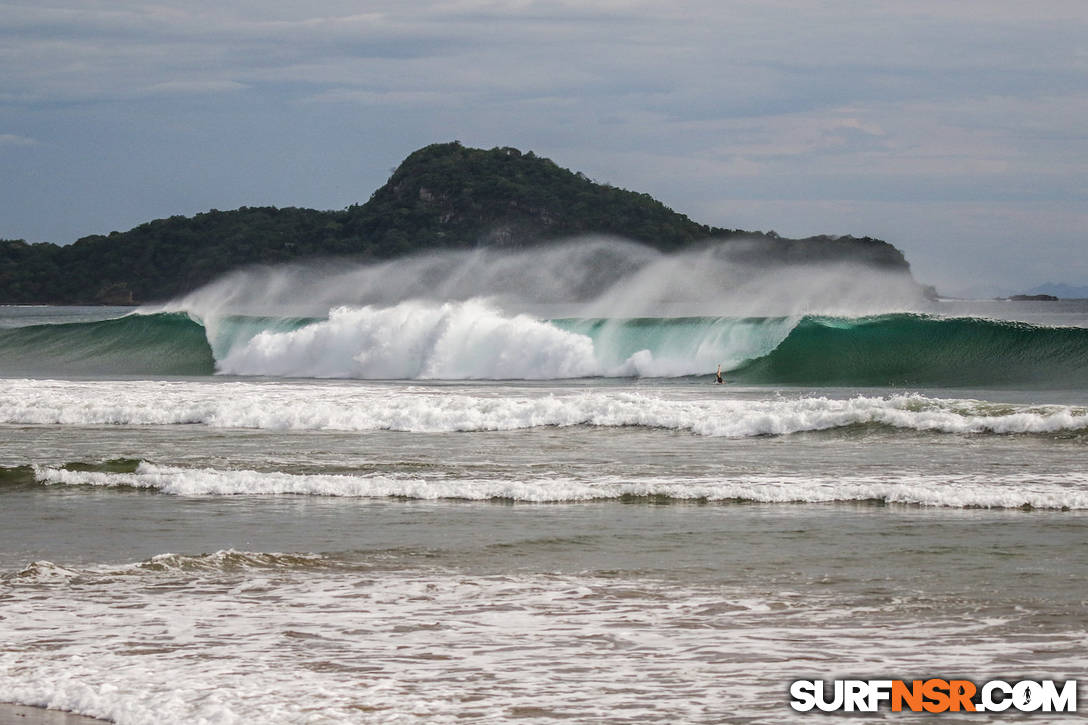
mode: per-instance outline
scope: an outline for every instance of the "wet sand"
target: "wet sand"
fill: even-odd
[[[57,710],[4,703],[0,703],[0,725],[92,725],[104,723],[108,721]]]

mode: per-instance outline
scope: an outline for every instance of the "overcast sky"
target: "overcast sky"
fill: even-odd
[[[477,147],[517,146],[601,181],[652,195],[702,223],[800,236],[822,233],[878,236],[904,249],[918,278],[951,293],[1015,292],[1049,281],[1088,285],[1088,4],[1083,0],[938,0],[831,2],[800,0],[653,2],[418,1],[262,0],[17,0],[0,6],[0,237],[67,243],[83,235],[123,230],[153,218],[247,205],[305,206],[330,210],[365,201],[409,152],[428,143],[453,140]]]

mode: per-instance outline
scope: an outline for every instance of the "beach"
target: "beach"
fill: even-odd
[[[90,725],[104,721],[71,713],[55,710],[4,703],[0,703],[0,722],[4,725]]]

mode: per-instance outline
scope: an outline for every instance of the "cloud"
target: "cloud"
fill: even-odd
[[[603,181],[653,194],[703,222],[786,230],[779,214],[802,233],[855,231],[848,217],[834,226],[820,204],[883,204],[890,215],[927,214],[934,203],[1084,205],[1088,172],[1088,25],[1081,0],[984,0],[857,3],[849,0],[695,0],[680,4],[627,0],[550,1],[536,0],[311,0],[236,0],[227,4],[196,0],[8,0],[0,17],[0,126],[17,139],[33,137],[59,152],[53,169],[11,167],[0,175],[0,194],[44,194],[39,206],[15,195],[0,217],[41,225],[48,195],[75,198],[93,187],[72,170],[70,158],[87,159],[87,177],[123,180],[116,166],[147,182],[71,208],[105,209],[128,198],[125,219],[137,223],[154,213],[180,211],[178,199],[225,208],[229,199],[268,203],[334,205],[363,198],[386,178],[389,166],[423,143],[458,138],[469,145],[526,147]],[[170,182],[143,171],[166,155],[172,160]],[[992,231],[965,218],[960,239]],[[284,168],[314,167],[306,186]],[[159,194],[143,217],[132,200]],[[1032,216],[1005,216],[1029,235]],[[18,183],[30,175],[49,180],[40,188]],[[70,237],[91,231],[73,217]],[[0,235],[36,236],[30,231],[0,229]],[[1057,213],[1054,218],[1073,225],[1078,215]]]
[[[376,91],[353,88],[333,88],[310,97],[305,101],[313,103],[330,103],[353,104],[371,107],[380,106],[405,107],[410,106],[415,107],[441,105],[450,106],[463,104],[464,98],[459,94],[436,91]]]
[[[29,137],[12,134],[0,134],[0,147],[24,147],[37,145],[39,143],[34,139]]]
[[[276,2],[215,4],[118,0],[91,5],[73,0],[58,0],[47,7],[18,2],[0,23],[8,50],[3,92],[34,100],[113,98],[130,88],[151,88],[193,77],[240,83],[290,84],[300,96],[318,96],[333,86],[370,92],[434,92],[450,88],[469,93],[532,94],[584,98],[589,102],[627,97],[621,110],[668,110],[678,118],[754,116],[841,105],[864,99],[959,98],[972,85],[976,94],[1026,88],[1059,74],[1075,85],[1085,63],[1068,64],[1081,43],[1061,13],[1021,11],[1007,4],[968,19],[936,2],[913,3],[907,11],[893,3],[875,3],[860,9],[855,3],[767,2],[758,5],[702,0],[677,8],[642,2],[543,3],[539,2],[373,2],[360,14],[357,4],[325,0],[302,6]]]
[[[230,92],[246,89],[247,85],[228,80],[197,80],[181,80],[165,81],[140,89],[140,93],[169,95],[180,94],[200,94]]]

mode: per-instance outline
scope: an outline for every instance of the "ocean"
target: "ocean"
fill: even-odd
[[[790,709],[789,684],[797,679],[1085,679],[1088,653],[1088,302],[921,302],[860,311],[758,309],[757,302],[707,315],[660,298],[613,316],[592,305],[457,294],[447,285],[429,299],[408,293],[382,300],[301,293],[296,285],[274,300],[266,276],[259,295],[230,298],[240,281],[156,308],[0,307],[0,702],[53,707],[126,724],[181,723],[553,722],[788,723],[810,718]],[[883,711],[871,717],[892,722],[928,722],[932,715]],[[969,716],[972,722],[1001,722],[1004,713]],[[721,362],[727,384],[712,382]]]

